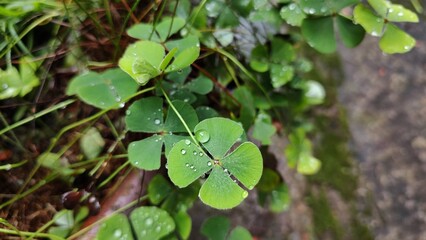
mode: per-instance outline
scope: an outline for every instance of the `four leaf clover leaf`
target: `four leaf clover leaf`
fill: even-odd
[[[197,143],[187,139],[177,142],[168,154],[168,173],[171,180],[177,186],[182,188],[187,186],[205,174],[209,175],[200,190],[199,197],[206,204],[212,207],[220,209],[228,209],[236,206],[244,200],[248,195],[247,190],[251,190],[258,182],[262,174],[263,163],[261,154],[257,146],[250,142],[243,142],[239,146],[235,146],[240,140],[244,132],[241,125],[231,120],[224,118],[217,117],[204,120],[195,126],[194,130]]]

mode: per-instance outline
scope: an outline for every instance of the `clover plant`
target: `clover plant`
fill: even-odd
[[[253,239],[253,238],[249,231],[243,227],[239,226],[235,227],[231,232],[229,232],[231,225],[229,219],[223,216],[214,216],[205,220],[202,225],[201,229],[201,233],[205,236],[210,240],[249,240]]]
[[[40,84],[40,81],[36,74],[36,71],[40,64],[40,63],[28,57],[24,57],[19,60],[19,67],[18,69],[13,66],[9,65],[5,70],[0,69],[0,100],[2,99],[11,98],[19,95],[22,97],[29,93],[32,89]]]
[[[106,111],[116,109],[123,113],[126,131],[131,136],[126,149],[130,166],[146,171],[158,170],[148,184],[147,195],[150,206],[138,207],[130,213],[130,219],[120,214],[112,215],[100,228],[97,239],[188,239],[192,229],[192,221],[188,211],[198,197],[205,204],[216,209],[228,209],[238,206],[257,185],[257,199],[262,206],[273,212],[285,211],[290,203],[290,195],[282,176],[273,168],[264,168],[263,147],[273,144],[273,136],[278,134],[290,140],[282,153],[288,159],[288,165],[300,174],[311,175],[321,170],[321,161],[314,157],[308,134],[310,124],[307,112],[311,107],[323,103],[326,96],[324,88],[312,70],[314,66],[306,50],[309,46],[321,53],[332,53],[337,49],[337,38],[347,47],[355,47],[363,40],[365,32],[380,37],[379,46],[386,53],[401,53],[412,50],[415,40],[391,22],[418,22],[417,15],[409,10],[384,0],[368,0],[369,7],[357,0],[283,0],[229,1],[221,0],[201,1],[198,5],[188,0],[171,0],[164,4],[153,21],[134,24],[127,31],[127,35],[135,41],[128,45],[118,63],[118,67],[101,72],[88,71],[72,79],[67,90],[67,95],[76,95],[86,103]],[[210,239],[252,239],[250,233],[239,226],[229,233],[230,222],[224,217],[215,217],[206,221],[200,231]],[[95,129],[84,134],[82,150],[90,158],[95,158],[103,149],[104,143]],[[3,75],[19,78],[16,70],[10,69],[0,73],[0,81]],[[41,164],[48,165],[61,156],[46,153],[50,160]],[[89,141],[99,143],[88,150]],[[1,98],[18,95],[20,90]],[[354,8],[353,14],[346,9]]]
[[[147,239],[158,240],[172,232],[175,228],[175,222],[166,211],[155,207],[139,207],[130,213],[130,223],[125,215],[121,214],[112,215],[107,221],[102,224],[100,229],[97,234],[97,239],[121,239],[132,240],[133,239],[132,229],[135,234],[137,239]]]
[[[76,94],[81,100],[89,104],[102,109],[116,108],[120,108],[124,107],[126,99],[136,92],[138,85],[125,73],[117,68],[108,70],[102,73],[93,72],[91,71],[73,78],[67,88],[67,94],[70,95]]]
[[[359,3],[354,10],[354,20],[358,23],[370,34],[376,37],[380,37],[379,45],[383,52],[392,54],[395,53],[404,53],[409,51],[415,46],[415,39],[390,22],[419,22],[417,15],[413,12],[403,7],[402,5],[394,4],[384,0],[367,0],[375,12],[375,13],[364,5]]]
[[[159,97],[148,97],[135,102],[130,106],[126,112],[126,123],[127,127],[130,131],[137,132],[153,133],[155,134],[142,140],[130,143],[128,150],[129,156],[129,161],[136,167],[147,170],[154,170],[160,168],[160,161],[163,144],[165,144],[165,154],[168,154],[173,144],[187,137],[175,133],[185,133],[186,129],[174,111],[170,107],[167,113],[167,117],[164,121],[163,114],[163,99]],[[198,118],[194,109],[188,103],[178,100],[171,102],[181,115],[188,126],[194,127],[198,122]]]
[[[247,190],[252,190],[261,177],[262,171],[262,157],[258,148],[252,142],[243,142],[233,150],[230,149],[241,139],[244,131],[241,125],[226,118],[210,118],[199,123],[194,129],[196,142],[192,141],[188,139],[177,142],[170,151],[168,157],[168,171],[170,178],[174,184],[180,187],[185,187],[207,173],[209,174],[206,180],[201,187],[199,197],[205,203],[213,207],[221,209],[228,209],[236,206],[248,196]]]

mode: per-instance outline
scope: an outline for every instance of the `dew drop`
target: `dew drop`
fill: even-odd
[[[411,47],[407,45],[403,47],[405,48],[403,49],[407,50]]]
[[[118,96],[114,99],[118,102],[120,102],[122,100],[120,96]]]
[[[177,71],[178,75],[179,74],[183,73],[183,71],[184,70],[180,69],[178,70]]]
[[[201,151],[199,154],[200,158],[201,157],[204,155]]]
[[[2,165],[4,166],[4,170],[9,171],[11,168],[12,170],[12,165],[10,164],[4,164],[6,165]]]
[[[159,125],[161,123],[160,119],[156,118],[155,120],[154,118],[154,123],[155,125]]]
[[[404,12],[400,12],[396,15],[401,16],[405,15],[402,13]]]
[[[155,230],[156,232],[160,232],[161,230],[161,226],[157,226]]]
[[[206,164],[209,166],[213,165],[212,164],[210,161]]]
[[[289,9],[292,10],[294,10],[296,8],[296,4],[293,3],[289,5]]]
[[[208,132],[204,130],[198,130],[195,134],[196,137],[199,142],[204,143],[208,142],[210,138],[210,136]]]
[[[123,108],[125,105],[125,103],[123,102],[119,104],[119,108]]]
[[[250,190],[251,190],[255,187],[253,185],[249,185],[248,188]]]
[[[130,115],[131,113],[131,111],[130,110],[126,110],[125,114],[126,112],[126,115]]]
[[[370,34],[373,36],[379,36],[379,34],[375,31],[374,31]]]
[[[192,164],[190,167],[190,169],[194,169],[195,168]]]
[[[189,146],[191,143],[191,141],[187,139],[185,140],[185,144]]]
[[[165,166],[166,169],[168,169],[168,163],[166,163]]]
[[[145,221],[145,224],[148,226],[152,225],[153,221],[153,219],[149,218],[148,217]]]
[[[116,237],[117,238],[121,237],[122,233],[123,232],[119,229],[116,229],[113,234],[115,238]]]
[[[186,154],[186,150],[184,149],[182,149],[181,152],[182,155],[185,155]]]
[[[243,191],[242,196],[244,198],[246,198],[248,196],[248,192],[247,191]]]
[[[198,154],[197,153],[194,149],[193,154],[194,156]]]
[[[190,166],[189,163],[186,163],[185,166],[188,167]]]
[[[226,169],[222,170],[226,173],[228,173],[228,169],[224,168]]]

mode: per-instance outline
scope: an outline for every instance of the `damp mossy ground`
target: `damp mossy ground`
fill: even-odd
[[[347,121],[346,112],[344,108],[339,104],[338,97],[338,89],[344,78],[338,55],[332,55],[325,58],[323,56],[317,61],[313,60],[317,66],[318,71],[314,72],[311,77],[317,80],[323,84],[326,90],[327,96],[321,109],[312,113],[315,119],[313,123],[315,131],[313,136],[315,136],[314,143],[315,157],[321,160],[322,164],[321,170],[316,174],[308,177],[309,185],[310,186],[307,194],[307,203],[312,210],[315,237],[319,239],[359,239],[368,240],[374,238],[367,226],[362,223],[356,207],[358,182],[357,164],[350,149],[351,136]],[[345,205],[346,212],[339,212],[336,208],[336,200],[328,196],[328,192],[337,192],[339,196],[337,201]]]

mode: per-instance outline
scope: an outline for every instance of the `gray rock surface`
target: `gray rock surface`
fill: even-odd
[[[399,239],[412,240],[426,239],[426,61],[426,26],[424,18],[420,24],[407,24],[403,27],[417,39],[417,45],[411,52],[401,55],[385,55],[378,49],[378,38],[368,38],[356,49],[340,49],[346,78],[340,89],[340,100],[347,108],[349,125],[353,138],[353,149],[359,162],[360,178],[359,196],[360,210],[367,207],[373,209],[372,216],[365,219],[377,240],[395,240]]]

